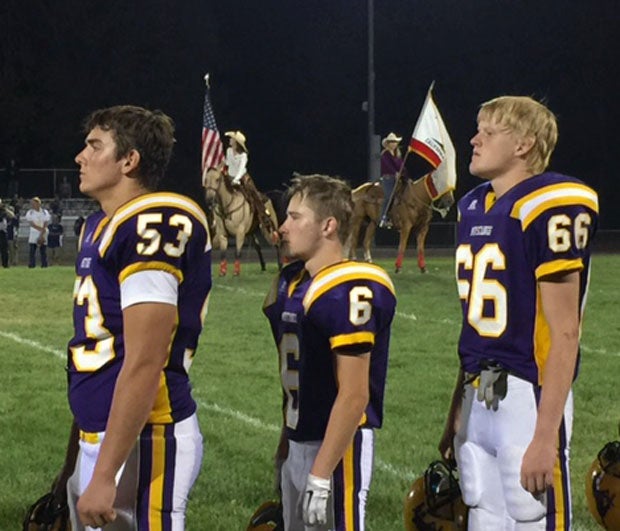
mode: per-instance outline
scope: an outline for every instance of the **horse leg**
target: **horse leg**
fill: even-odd
[[[372,243],[376,230],[377,225],[374,220],[370,219],[368,225],[366,229],[363,243],[364,253],[364,260],[367,262],[372,263],[371,248]]]
[[[219,239],[220,256],[219,277],[226,276],[227,272],[227,264],[226,253],[228,244],[228,240],[226,236],[220,234]]]
[[[240,261],[242,249],[244,241],[245,233],[237,231],[236,238],[236,246],[234,267],[233,276],[239,276],[241,272],[241,263]]]
[[[397,258],[395,264],[395,273],[399,273],[401,270],[408,239],[412,228],[409,223],[406,223],[401,226],[399,244]]]
[[[345,245],[344,251],[344,255],[352,260],[357,260],[357,248],[362,220],[356,218],[352,220],[351,229],[349,236]]]
[[[226,276],[227,272],[227,263],[225,250],[220,253],[220,255],[219,276]]]
[[[418,266],[422,274],[427,272],[425,260],[425,241],[430,225],[426,224],[418,231],[416,239],[417,253]]]
[[[251,239],[252,245],[257,253],[259,260],[261,268],[261,271],[266,271],[266,265],[263,256],[259,241],[256,233],[252,233]]]

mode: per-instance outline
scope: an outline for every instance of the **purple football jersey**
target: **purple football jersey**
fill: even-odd
[[[481,360],[493,360],[515,375],[540,385],[550,343],[548,326],[542,311],[538,281],[548,275],[565,271],[580,271],[580,307],[583,308],[588,286],[590,263],[590,245],[598,224],[598,195],[578,179],[548,172],[530,178],[518,184],[497,200],[489,182],[481,184],[459,200],[458,245],[456,252],[456,272],[458,291],[462,303],[463,321],[459,344],[459,352],[463,370],[473,373],[479,372]]]
[[[74,287],[74,336],[68,344],[69,403],[80,429],[89,432],[105,431],[116,380],[124,359],[124,344],[120,284],[134,273],[145,271],[163,271],[171,274],[178,280],[177,323],[171,342],[169,358],[163,371],[155,404],[148,422],[162,424],[180,421],[194,413],[196,405],[191,396],[188,374],[206,313],[207,298],[211,285],[211,245],[206,218],[201,208],[189,198],[171,193],[153,193],[138,197],[119,208],[109,220],[102,211],[88,217],[83,228],[76,266],[77,276]]]
[[[338,351],[339,355],[358,355],[370,352],[370,399],[360,426],[379,428],[382,424],[384,392],[387,370],[391,321],[394,315],[396,302],[393,284],[385,271],[376,265],[346,261],[324,268],[311,278],[300,261],[284,268],[266,299],[264,311],[269,320],[280,357],[280,371],[285,400],[286,425],[289,439],[297,441],[323,440],[331,410],[337,394],[334,351]]]

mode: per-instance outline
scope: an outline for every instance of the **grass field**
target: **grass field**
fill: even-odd
[[[255,263],[247,263],[240,278],[215,278],[207,323],[191,373],[205,442],[205,455],[202,472],[191,496],[187,526],[188,530],[244,530],[250,514],[263,501],[273,496],[272,457],[278,437],[280,416],[277,360],[266,321],[260,311],[263,297],[276,270],[273,265],[263,274]],[[62,461],[70,419],[66,398],[65,345],[70,336],[73,270],[62,265],[45,270],[22,267],[0,270],[0,393],[0,531],[18,530],[26,507],[47,490]],[[437,455],[436,449],[457,368],[456,344],[459,327],[459,311],[451,257],[429,256],[429,274],[420,275],[411,258],[401,274],[393,276],[397,289],[398,305],[393,330],[384,427],[377,435],[375,472],[367,512],[367,529],[374,531],[402,530],[402,500],[411,482]],[[584,475],[597,452],[607,440],[618,439],[620,355],[620,309],[618,305],[618,276],[620,255],[596,255],[583,334],[581,374],[575,386],[575,416],[571,467],[573,478],[574,530],[597,528],[587,510],[584,495]],[[392,260],[379,262],[391,272]]]

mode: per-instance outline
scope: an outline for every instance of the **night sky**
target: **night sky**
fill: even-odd
[[[287,182],[293,171],[327,173],[344,177],[355,186],[367,180],[367,116],[361,109],[367,97],[367,0],[269,0],[213,2],[209,0],[109,0],[105,2],[57,0],[3,0],[0,7],[0,164],[14,156],[22,167],[74,167],[73,158],[83,144],[81,121],[94,108],[124,103],[160,108],[172,116],[177,124],[177,146],[164,187],[200,197],[200,141],[205,72],[211,72],[211,96],[219,130],[240,129],[247,135],[250,154],[250,171],[261,190],[276,188]],[[430,83],[435,80],[435,99],[456,147],[459,178],[457,198],[479,181],[466,172],[478,104],[501,94],[525,94],[545,101],[559,118],[560,140],[550,168],[580,177],[601,193],[601,228],[620,229],[620,197],[615,150],[619,139],[618,82],[620,10],[615,0],[436,0],[375,0],[376,133],[384,137],[390,130],[409,138]],[[427,169],[418,161],[411,161],[415,175]]]

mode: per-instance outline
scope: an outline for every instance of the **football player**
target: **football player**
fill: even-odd
[[[196,403],[191,397],[188,373],[202,328],[211,284],[210,238],[204,213],[194,201],[178,194],[153,192],[167,167],[174,143],[174,122],[163,113],[132,106],[117,106],[93,112],[85,122],[86,146],[75,158],[80,168],[80,191],[99,201],[102,210],[88,217],[81,232],[74,289],[74,335],[68,346],[68,381],[70,406],[74,416],[74,433],[79,436],[79,455],[67,488],[73,531],[105,526],[113,530],[183,529],[188,494],[198,474],[202,457],[202,439],[196,416]]]
[[[506,96],[483,103],[478,114],[478,131],[471,141],[473,151],[469,169],[472,174],[487,180],[460,199],[456,256],[456,277],[464,317],[458,346],[461,368],[440,449],[448,459],[453,440],[464,501],[469,507],[469,529],[570,529],[571,507],[568,463],[573,414],[571,386],[578,369],[580,327],[589,280],[591,244],[598,222],[598,198],[596,192],[576,178],[545,171],[557,140],[556,118],[548,108],[528,97]]]
[[[373,429],[381,427],[391,325],[396,304],[393,284],[384,270],[375,265],[352,262],[344,259],[342,246],[348,233],[352,207],[350,187],[338,179],[321,175],[295,177],[289,190],[287,217],[280,229],[285,252],[294,261],[282,270],[265,302],[264,311],[269,320],[280,357],[280,371],[283,394],[283,428],[275,462],[283,461],[280,474],[284,523],[286,531],[310,529],[363,530],[366,500],[371,480],[373,457]]]

